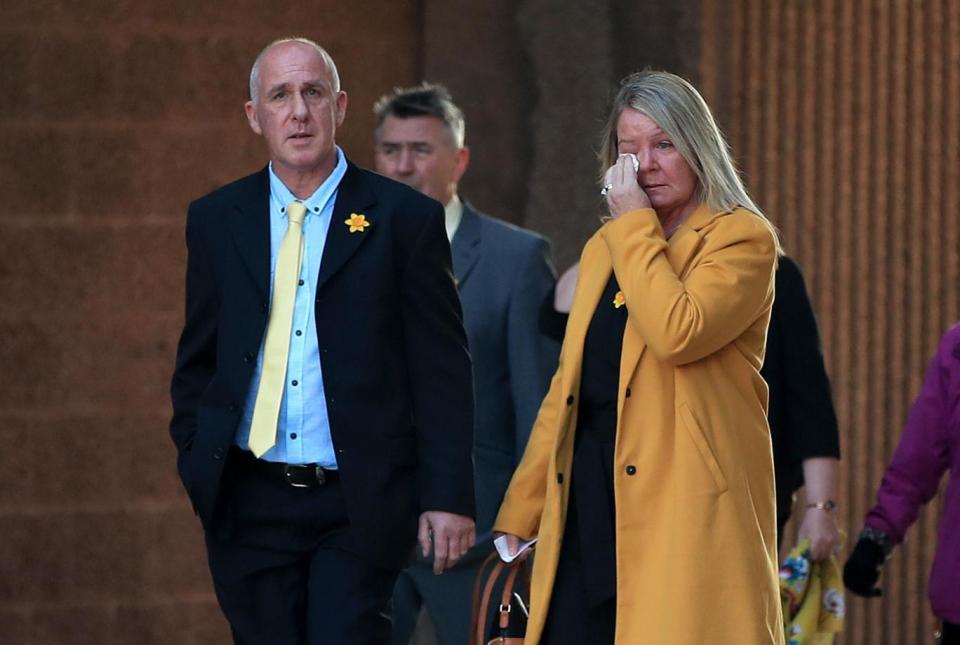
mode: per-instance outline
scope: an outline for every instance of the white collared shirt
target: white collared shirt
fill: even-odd
[[[457,194],[454,194],[451,200],[445,207],[445,224],[448,241],[452,241],[461,221],[463,212],[463,205]]]

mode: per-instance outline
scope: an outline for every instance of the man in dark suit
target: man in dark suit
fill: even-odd
[[[217,595],[237,643],[264,645],[384,643],[389,639],[389,622],[384,616],[397,573],[408,560],[419,537],[422,552],[433,550],[438,573],[460,558],[474,542],[471,448],[472,409],[471,370],[439,204],[402,185],[351,165],[334,141],[348,105],[333,60],[316,42],[285,38],[264,48],[250,72],[251,100],[244,106],[252,130],[265,138],[271,162],[266,168],[191,203],[187,218],[186,316],[171,389],[174,413],[169,430],[177,449],[179,474],[205,530],[209,562]]]
[[[464,144],[465,119],[444,87],[425,83],[417,88],[399,89],[381,98],[376,105],[375,163],[377,171],[412,186],[445,205],[446,224],[473,362],[476,403],[474,455],[478,537],[476,547],[453,569],[439,579],[430,574],[429,562],[424,556],[401,574],[394,595],[394,644],[408,644],[421,605],[426,605],[441,645],[461,645],[467,641],[473,580],[484,557],[492,551],[491,528],[505,491],[524,450],[529,434],[557,363],[558,343],[543,336],[539,329],[539,307],[555,282],[547,241],[540,236],[482,214],[460,200],[456,188],[469,163],[469,150]]]

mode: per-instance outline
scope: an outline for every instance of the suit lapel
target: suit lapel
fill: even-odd
[[[265,299],[269,297],[270,289],[269,283],[270,267],[269,179],[268,171],[265,167],[261,172],[254,176],[238,195],[234,207],[236,212],[235,216],[227,218],[235,246],[253,280]]]
[[[362,172],[352,163],[348,162],[348,168],[339,186],[335,205],[322,256],[317,285],[317,292],[343,266],[368,236],[375,233],[377,220],[368,209],[376,203],[376,198],[365,181]],[[362,231],[350,232],[350,228],[345,222],[353,214],[363,215],[370,226]]]
[[[453,268],[458,287],[461,288],[479,259],[481,240],[481,222],[479,216],[468,205],[464,203],[462,218],[451,244]]]

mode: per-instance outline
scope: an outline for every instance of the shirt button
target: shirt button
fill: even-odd
[[[296,336],[300,336],[302,335],[302,331],[300,330],[296,330],[295,334]]]
[[[566,400],[566,404],[569,406],[572,406],[574,402],[574,397],[573,395],[569,395]]]
[[[636,474],[637,470],[635,466],[633,465],[628,465],[625,470],[626,474],[630,476],[632,476]]]
[[[557,480],[558,484],[563,484],[564,476],[563,478],[563,473],[557,473]]]
[[[291,382],[292,386],[297,386],[299,382],[296,380],[294,380]]]
[[[264,303],[261,303],[261,311],[263,312],[267,312],[268,310],[268,305],[266,302],[262,302]]]
[[[244,363],[248,363],[252,362],[253,358],[252,354],[248,352],[247,352],[243,354],[242,359]]]
[[[291,433],[290,436],[291,439],[297,439],[297,433]]]
[[[303,281],[302,279],[298,281],[298,285],[301,286],[305,285],[304,284],[304,279]]]
[[[625,395],[628,399],[631,395],[631,389],[628,387],[625,392]]]

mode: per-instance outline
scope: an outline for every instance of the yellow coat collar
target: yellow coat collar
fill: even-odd
[[[572,365],[581,365],[583,342],[592,316],[595,311],[613,267],[611,255],[600,233],[612,222],[608,222],[588,241],[581,258],[581,273],[575,297],[584,299],[590,306],[573,307],[570,324],[567,333],[576,340],[567,345],[579,354],[567,362]],[[678,228],[667,242],[666,256],[677,275],[683,277],[690,261],[700,244],[703,229],[719,217],[728,214],[733,211],[713,211],[705,204],[700,204]],[[628,326],[625,333],[621,361],[620,383],[629,382],[647,344]],[[654,209],[640,209],[620,217],[641,217],[657,219]],[[578,391],[579,383],[571,383],[571,391]],[[618,408],[623,407],[622,391]],[[618,282],[626,277],[618,275]]]

